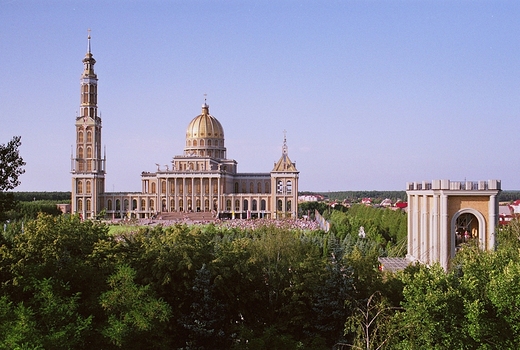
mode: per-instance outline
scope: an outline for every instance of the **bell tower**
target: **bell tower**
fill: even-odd
[[[271,206],[273,214],[273,218],[277,219],[288,218],[297,218],[298,212],[298,184],[299,172],[296,168],[296,164],[289,159],[286,138],[286,133],[284,130],[284,140],[282,148],[282,157],[274,164],[274,168],[271,172],[271,186],[272,192],[271,201]]]
[[[83,219],[93,218],[102,208],[101,197],[105,190],[105,172],[106,158],[102,151],[101,135],[102,123],[97,110],[97,76],[94,71],[95,60],[91,52],[91,39],[89,30],[87,45],[87,52],[83,60],[84,69],[80,79],[80,111],[75,120],[76,140],[75,157],[71,156],[72,190],[72,198],[71,203],[72,213],[80,214]]]

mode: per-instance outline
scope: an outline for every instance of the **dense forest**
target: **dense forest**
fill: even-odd
[[[374,204],[378,204],[383,200],[388,198],[395,202],[396,200],[407,201],[406,191],[344,191],[322,192],[302,192],[301,194],[311,195],[316,194],[322,195],[327,201],[339,201],[348,200],[354,203],[359,203],[364,198],[371,198]],[[520,191],[513,191],[509,190],[500,192],[498,199],[501,202],[511,202],[517,199],[520,199]]]
[[[90,221],[80,221],[78,217],[41,215],[37,219],[7,224],[0,238],[0,349],[315,349],[411,349],[438,348],[475,349],[518,348],[520,344],[520,318],[517,309],[520,304],[520,224],[516,221],[497,234],[498,246],[496,252],[482,252],[470,243],[460,251],[448,272],[436,265],[430,267],[414,265],[395,275],[378,270],[378,256],[389,253],[402,240],[402,213],[359,206],[327,213],[332,226],[331,232],[290,230],[267,226],[252,230],[226,229],[212,225],[201,226],[137,227],[133,232],[111,236],[107,225]],[[366,238],[359,237],[359,226],[365,226]]]

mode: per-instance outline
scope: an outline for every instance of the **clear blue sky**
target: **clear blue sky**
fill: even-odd
[[[74,120],[79,107],[79,81],[87,46],[87,29],[91,27],[92,45],[99,82],[98,104],[103,122],[103,142],[107,150],[107,191],[140,191],[140,172],[156,170],[155,163],[169,164],[173,156],[182,154],[187,124],[199,113],[206,93],[210,111],[223,125],[228,157],[237,160],[240,172],[269,172],[281,154],[284,128],[287,132],[289,154],[300,172],[300,190],[316,191],[351,190],[404,190],[406,182],[436,179],[467,180],[501,179],[503,189],[520,189],[520,158],[517,151],[520,138],[520,3],[516,1],[196,1],[32,1],[0,0],[0,143],[6,143],[15,135],[22,135],[21,153],[27,164],[18,191],[68,191],[71,186],[70,164],[71,146],[75,143]]]

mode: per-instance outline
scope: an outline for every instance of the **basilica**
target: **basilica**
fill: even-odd
[[[101,213],[110,218],[147,218],[158,217],[171,219],[185,217],[242,219],[251,218],[270,218],[274,219],[296,217],[298,212],[297,201],[299,173],[294,162],[290,161],[285,135],[283,142],[281,156],[270,172],[246,173],[239,173],[237,161],[228,158],[225,145],[224,130],[220,122],[210,113],[208,105],[205,100],[200,114],[192,119],[187,126],[185,147],[182,155],[174,156],[170,166],[161,167],[157,164],[156,172],[141,172],[142,192],[105,192],[106,156],[102,146],[102,122],[97,109],[97,88],[98,78],[94,71],[95,60],[92,55],[89,34],[87,52],[83,60],[84,69],[80,79],[80,111],[75,122],[76,140],[75,153],[71,157],[72,188],[71,211],[86,219],[98,217]]]

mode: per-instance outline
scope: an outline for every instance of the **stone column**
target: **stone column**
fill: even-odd
[[[431,263],[440,262],[439,259],[439,195],[434,193],[433,197],[432,212],[432,217],[430,237],[431,247],[431,254],[430,261]]]
[[[495,232],[497,223],[498,205],[496,195],[490,195],[488,209],[488,215],[489,217],[486,237],[480,237],[480,243],[482,248],[487,250],[491,250],[495,249]]]
[[[440,262],[442,267],[447,270],[450,257],[450,253],[448,250],[448,240],[450,239],[449,234],[451,231],[448,220],[448,196],[442,192],[440,199],[441,199],[440,212],[440,233],[439,237],[440,241]]]

